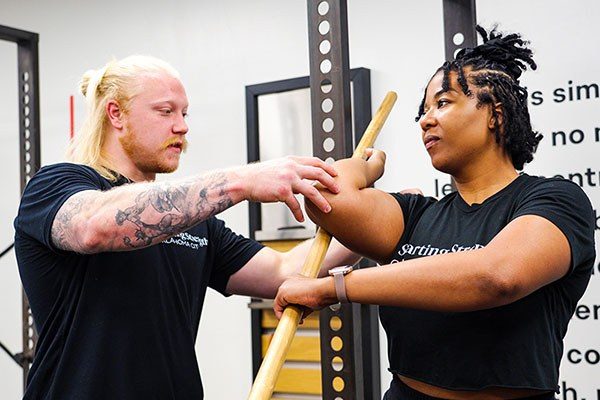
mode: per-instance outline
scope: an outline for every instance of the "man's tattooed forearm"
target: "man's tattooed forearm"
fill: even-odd
[[[123,210],[118,210],[115,218],[118,225],[123,225],[126,221],[134,224],[136,228],[133,237],[127,236],[123,237],[123,243],[131,247],[138,247],[147,246],[188,229],[198,223],[220,212],[233,205],[233,202],[225,189],[227,182],[225,173],[216,173],[203,178],[199,183],[197,180],[176,186],[165,184],[158,188],[150,189],[138,195],[135,200],[135,204]],[[157,222],[157,212],[160,216]],[[198,194],[194,196],[196,189]]]
[[[233,202],[230,196],[228,196],[225,190],[227,180],[224,173],[216,173],[209,176],[210,180],[206,186],[202,187],[199,193],[199,199],[197,205],[198,214],[207,213],[211,215],[215,215],[232,206]]]

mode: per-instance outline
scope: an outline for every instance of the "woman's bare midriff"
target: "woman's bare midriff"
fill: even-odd
[[[417,380],[398,375],[398,378],[404,382],[408,386],[415,390],[425,394],[429,396],[452,400],[504,400],[522,398],[544,394],[548,392],[534,389],[519,389],[495,387],[485,389],[478,391],[459,391],[451,390],[427,384]]]

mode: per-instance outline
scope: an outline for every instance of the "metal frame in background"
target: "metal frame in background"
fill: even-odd
[[[351,156],[354,148],[352,140],[352,104],[350,92],[347,4],[347,0],[307,0],[309,46],[311,102],[313,134],[313,155],[322,159],[343,159]],[[377,307],[355,304],[346,304],[336,308],[327,307],[319,312],[320,324],[321,362],[323,399],[346,399],[368,400],[380,398],[380,369]],[[354,101],[371,103],[370,93],[358,93],[355,86]],[[363,125],[355,124],[356,144],[370,121],[363,121]],[[327,103],[334,104],[330,111]],[[355,110],[361,109],[355,103]]]
[[[361,377],[361,390],[368,392],[371,397],[367,396],[366,399],[380,399],[379,342],[379,332],[376,306],[356,306],[357,310],[350,312],[360,316],[353,319],[358,326],[354,331],[363,333],[355,337],[363,342],[353,346],[346,346],[346,350],[355,349],[360,356],[363,369],[355,373]],[[260,161],[258,113],[258,96],[289,91],[310,87],[310,81],[309,76],[296,78],[246,86],[247,146],[247,152],[248,162]],[[365,68],[350,69],[350,79],[353,83],[354,99],[354,111],[355,141],[357,144],[371,119],[371,106],[370,71]],[[262,361],[262,348],[261,337],[263,333],[260,320],[262,309],[258,303],[251,308],[252,350],[252,361],[253,377],[256,377]],[[261,207],[259,203],[249,203],[249,236],[254,239],[256,231],[261,231]],[[334,397],[328,396],[324,385],[323,390],[323,398],[334,398],[340,394],[336,392]],[[352,330],[352,322],[345,321],[348,328]],[[261,300],[253,299],[253,303],[257,303]],[[322,343],[330,341],[322,338]],[[366,348],[370,351],[360,351]],[[351,396],[345,398],[358,398]],[[346,373],[351,370],[346,368]],[[328,368],[332,368],[330,362]],[[332,390],[330,384],[328,390]],[[327,367],[322,363],[323,368]],[[329,323],[327,319],[327,328]]]
[[[445,47],[445,57],[447,61],[451,61],[455,59],[455,52],[461,48],[470,47],[475,47],[477,43],[477,34],[475,29],[476,25],[476,0],[443,0],[444,35]],[[455,44],[454,36],[458,34],[457,39],[462,35],[462,40]]]
[[[30,179],[39,169],[41,161],[40,154],[40,123],[38,46],[39,34],[0,25],[0,40],[10,41],[17,44],[18,69],[18,85],[20,156],[20,174],[21,192]],[[23,369],[23,386],[25,389],[30,365],[33,360],[34,351],[37,341],[37,335],[26,294],[22,290],[22,329],[23,351],[13,356]]]

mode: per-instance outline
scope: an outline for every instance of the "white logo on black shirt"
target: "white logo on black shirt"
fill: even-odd
[[[430,244],[426,245],[415,245],[407,243],[403,245],[397,253],[401,258],[400,261],[404,260],[406,255],[415,256],[431,256],[441,254],[455,253],[457,252],[474,250],[483,248],[486,246],[479,244],[475,244],[471,246],[466,246],[455,244],[450,248],[442,248],[434,247]],[[391,262],[398,262],[398,260],[394,260]]]
[[[201,247],[204,247],[208,245],[208,239],[204,237],[202,238],[190,234],[186,232],[181,233],[161,242],[167,244],[173,244],[181,246],[185,246],[193,249],[197,249]]]

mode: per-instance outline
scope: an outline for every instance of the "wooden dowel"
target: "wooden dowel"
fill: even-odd
[[[274,390],[275,384],[296,331],[303,311],[298,307],[290,305],[285,310],[274,333],[248,398],[250,400],[269,400]],[[354,152],[352,157],[366,158],[365,149],[373,145],[397,98],[396,92],[388,92],[373,118],[364,133]],[[314,240],[300,273],[304,276],[316,278],[328,249],[331,239],[331,235],[319,227],[315,236]]]
[[[384,99],[375,114],[375,115],[367,127],[362,137],[354,151],[352,157],[366,158],[364,152],[366,148],[372,147],[378,135],[394,105],[397,99],[397,95],[395,92],[391,91],[386,94]]]

